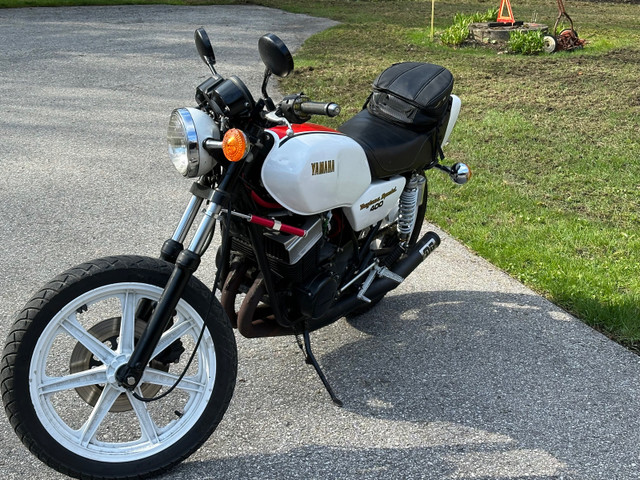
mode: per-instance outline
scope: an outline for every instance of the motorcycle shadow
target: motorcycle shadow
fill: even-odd
[[[181,467],[168,477],[176,480],[198,478],[202,480],[243,479],[266,479],[303,478],[309,480],[344,479],[437,479],[454,478],[458,480],[570,480],[577,478],[566,473],[557,474],[562,468],[562,464],[543,452],[514,452],[503,446],[496,447],[484,445],[471,450],[459,445],[454,453],[450,447],[346,449],[319,445],[313,445],[275,454],[253,455],[249,454],[214,461],[192,462],[187,469]],[[520,455],[530,455],[527,468],[520,468],[522,475],[505,473],[503,466],[492,463],[500,455],[511,457],[516,464]],[[539,468],[532,468],[532,464],[538,464]],[[484,461],[487,467],[479,466]],[[210,475],[213,468],[217,473]]]
[[[601,451],[600,441],[621,428],[611,417],[610,409],[629,401],[635,402],[630,391],[619,385],[621,379],[634,377],[631,366],[617,380],[600,372],[616,370],[606,363],[619,354],[619,347],[555,306],[536,295],[479,291],[436,291],[419,294],[404,294],[386,297],[372,312],[348,320],[348,325],[360,332],[362,338],[322,355],[321,360],[335,389],[348,410],[361,416],[386,421],[432,425],[441,423],[458,428],[469,428],[482,438],[492,434],[504,436],[518,449],[537,452],[558,463],[557,458],[572,459],[572,463],[585,465],[590,463],[588,451]],[[479,469],[488,464],[477,454]],[[501,454],[492,461],[499,463],[508,457]],[[503,478],[497,474],[472,478]],[[524,453],[513,464],[526,461]],[[493,448],[490,439],[482,448]]]
[[[313,334],[317,356],[345,408],[334,407],[307,366],[300,381],[315,392],[299,393],[296,388],[253,399],[250,404],[263,403],[262,418],[253,417],[248,424],[228,424],[229,431],[215,442],[221,449],[204,447],[203,456],[180,467],[171,478],[206,477],[215,468],[215,478],[305,478],[316,479],[353,478],[382,479],[397,478],[513,480],[520,479],[550,480],[572,478],[563,459],[583,455],[579,445],[585,435],[593,435],[593,422],[584,423],[580,398],[592,385],[579,386],[589,370],[570,358],[577,352],[567,331],[584,326],[549,303],[531,295],[488,292],[444,291],[390,295],[368,313],[336,324]]]
[[[259,358],[261,369],[277,358],[276,366],[254,386],[249,378],[240,388],[239,397],[217,435],[195,457],[172,473],[172,478],[215,478],[254,478],[397,478],[514,480],[523,478],[541,480],[584,478],[590,475],[593,451],[605,451],[612,432],[626,432],[633,423],[628,417],[610,415],[621,404],[638,404],[620,378],[633,378],[634,360],[612,369],[606,358],[620,358],[619,347],[542,298],[532,294],[477,291],[425,291],[390,295],[367,314],[334,324],[311,335],[317,357],[344,407],[334,407],[309,367],[290,365],[300,353],[282,339],[281,349]],[[288,390],[280,381],[289,377]]]
[[[599,356],[594,354],[594,344],[598,350],[617,349],[616,345],[544,299],[530,294],[475,291],[437,291],[421,294],[404,294],[387,297],[369,313],[347,320],[348,325],[359,331],[362,338],[322,355],[321,361],[337,391],[345,397],[345,408],[364,416],[422,422],[443,420],[459,422],[515,435],[525,432],[530,421],[542,428],[549,424],[549,434],[554,434],[552,422],[538,420],[552,418],[554,414],[565,417],[568,409],[579,416],[579,405],[597,392],[605,393],[607,388],[594,373],[602,368]]]

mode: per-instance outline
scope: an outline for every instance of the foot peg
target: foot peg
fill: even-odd
[[[372,300],[365,296],[367,291],[373,282],[377,277],[387,278],[394,281],[399,284],[404,280],[404,278],[396,274],[384,266],[379,266],[377,259],[367,278],[363,283],[357,295],[358,299],[367,303],[371,303]]]

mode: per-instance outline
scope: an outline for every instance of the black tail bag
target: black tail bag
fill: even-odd
[[[443,67],[431,64],[411,62],[396,64],[383,71],[373,83],[373,90],[362,111],[339,127],[339,130],[357,141],[366,152],[373,178],[385,178],[410,171],[430,168],[444,156],[440,147],[450,113],[451,99],[450,95],[453,87],[453,77],[449,71]]]
[[[367,106],[368,111],[373,115],[393,123],[419,131],[429,130],[440,125],[449,112],[450,100],[450,95],[453,88],[454,79],[450,71],[441,66],[427,63],[407,62],[392,65],[381,73],[373,83],[373,91],[369,99]]]

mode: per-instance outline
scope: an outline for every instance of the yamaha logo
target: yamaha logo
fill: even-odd
[[[311,163],[312,176],[326,174],[335,172],[335,160],[327,160],[325,161],[315,162]]]

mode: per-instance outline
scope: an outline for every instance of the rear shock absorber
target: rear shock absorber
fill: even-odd
[[[426,178],[422,175],[414,174],[407,183],[399,199],[399,208],[397,226],[399,241],[395,248],[382,262],[382,266],[390,267],[395,264],[406,251],[414,229],[416,221],[418,208],[421,204],[426,182]]]
[[[411,237],[416,221],[417,211],[422,199],[420,194],[424,191],[424,185],[426,181],[425,177],[414,173],[405,187],[400,197],[399,204],[399,213],[397,227],[400,243],[405,248]]]

